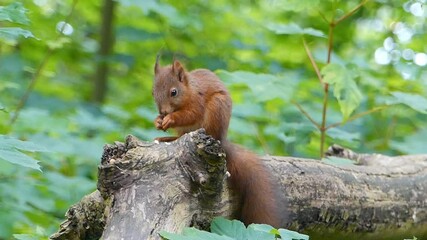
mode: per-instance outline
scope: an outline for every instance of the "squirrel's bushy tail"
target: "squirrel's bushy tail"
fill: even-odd
[[[279,202],[277,190],[277,183],[273,182],[267,169],[257,155],[239,146],[226,141],[224,141],[223,146],[226,153],[227,167],[228,170],[231,175],[230,180],[232,188],[238,193],[241,202],[240,217],[243,222],[247,225],[253,223],[259,223],[268,224],[277,228],[282,226],[282,216],[280,216]]]

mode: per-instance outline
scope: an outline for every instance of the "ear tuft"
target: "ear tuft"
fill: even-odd
[[[178,76],[179,81],[184,82],[185,80],[185,70],[181,63],[177,60],[174,60],[172,67],[172,70],[176,76]]]
[[[161,56],[160,52],[159,54],[157,54],[156,60],[154,68],[154,73],[157,74],[159,70],[160,66],[159,65],[159,61]]]

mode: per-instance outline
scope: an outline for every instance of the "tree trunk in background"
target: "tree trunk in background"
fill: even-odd
[[[112,51],[114,42],[114,33],[113,28],[114,10],[116,4],[114,0],[104,0],[104,3],[102,11],[102,19],[100,37],[100,47],[98,52],[97,61],[97,68],[95,77],[94,86],[92,97],[92,100],[97,103],[102,103],[104,100],[106,95],[108,84],[108,79],[110,55]]]
[[[180,232],[185,226],[195,226],[206,229],[213,216],[231,217],[238,203],[227,186],[224,154],[219,142],[204,134],[202,129],[185,135],[171,143],[144,142],[130,136],[124,142],[105,146],[98,175],[98,190],[71,208],[67,213],[67,219],[52,239],[93,239],[102,235],[102,239],[160,239],[158,231]],[[287,157],[266,156],[261,158],[269,168],[272,175],[279,182],[281,198],[284,206],[282,210],[287,219],[284,227],[310,234],[310,239],[386,239],[401,240],[415,236],[423,240],[427,235],[427,155],[418,155],[391,157],[380,155],[366,155],[354,153],[333,145],[329,154],[357,159],[361,165],[332,165],[316,160]]]

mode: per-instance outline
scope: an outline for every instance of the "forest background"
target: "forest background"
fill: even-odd
[[[158,53],[162,53],[161,64],[170,64],[174,58],[181,60],[188,69],[207,68],[216,72],[230,89],[234,103],[229,138],[261,154],[298,156],[318,159],[328,145],[338,143],[357,151],[392,155],[426,153],[427,135],[427,6],[425,0],[320,1],[282,0],[249,1],[211,0],[207,1],[137,0],[100,1],[86,0],[29,0],[19,1],[3,0],[0,6],[0,238],[43,239],[57,229],[68,207],[96,188],[97,170],[104,144],[123,140],[128,133],[148,141],[165,133],[155,130],[152,123],[157,113],[151,94],[154,61]]]

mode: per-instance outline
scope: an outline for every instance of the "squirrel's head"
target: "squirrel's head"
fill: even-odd
[[[156,63],[154,69],[155,74],[152,94],[153,94],[156,103],[160,114],[164,116],[177,110],[182,107],[182,105],[186,96],[186,91],[188,87],[188,77],[186,72],[182,64],[178,60],[174,60],[173,64],[168,66],[162,67],[159,64],[159,56],[157,56]]]

